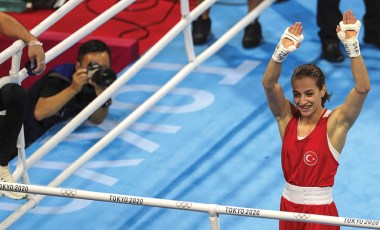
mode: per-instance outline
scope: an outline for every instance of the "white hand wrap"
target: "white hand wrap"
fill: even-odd
[[[301,43],[303,41],[304,37],[302,34],[300,36],[296,36],[288,32],[289,27],[287,28],[286,28],[272,56],[272,58],[275,62],[280,63],[282,63],[285,59],[287,57],[288,53],[295,51],[297,49],[296,45],[297,43]],[[294,44],[286,48],[282,43],[283,38],[287,38],[293,41],[295,43]]]
[[[358,39],[358,35],[360,30],[361,24],[359,20],[357,20],[356,23],[352,24],[345,24],[341,21],[339,24],[340,30],[337,34],[338,37],[342,42],[347,52],[349,57],[357,57],[361,55],[359,43]],[[352,30],[356,31],[356,35],[348,39],[346,39],[345,35],[345,31],[347,31],[348,30]]]

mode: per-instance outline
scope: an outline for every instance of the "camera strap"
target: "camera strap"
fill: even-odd
[[[73,82],[71,81],[72,80],[67,77],[57,72],[53,71],[48,73],[47,72],[46,77],[53,77],[61,79],[69,83]]]

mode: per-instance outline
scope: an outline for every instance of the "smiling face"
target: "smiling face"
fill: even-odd
[[[316,80],[312,78],[307,76],[293,78],[292,82],[294,102],[303,117],[311,117],[315,114],[320,115],[316,112],[323,110],[322,102],[322,98],[326,95],[326,87],[324,84],[321,89],[317,85]]]
[[[313,118],[313,114],[318,117],[323,110],[325,102],[331,98],[331,94],[326,91],[325,76],[322,70],[317,66],[313,64],[304,64],[295,68],[291,80],[293,90],[294,102],[297,107],[301,113],[302,116],[306,117]]]

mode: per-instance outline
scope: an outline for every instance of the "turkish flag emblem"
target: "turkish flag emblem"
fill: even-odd
[[[309,151],[304,154],[304,161],[307,165],[312,166],[314,166],[318,161],[318,157],[316,153],[312,151]]]

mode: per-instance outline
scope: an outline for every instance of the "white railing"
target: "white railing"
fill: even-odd
[[[380,220],[370,220],[354,218],[338,217],[322,215],[288,212],[250,208],[231,206],[226,206],[215,204],[208,204],[185,201],[151,198],[118,194],[96,192],[84,190],[79,190],[72,188],[59,188],[22,184],[16,184],[0,182],[0,190],[28,193],[31,194],[41,194],[36,196],[37,197],[43,195],[100,201],[133,205],[147,206],[174,209],[187,211],[204,212],[209,214],[211,230],[220,230],[219,214],[240,216],[284,220],[289,221],[315,223],[330,225],[341,226],[375,229],[380,229]]]

